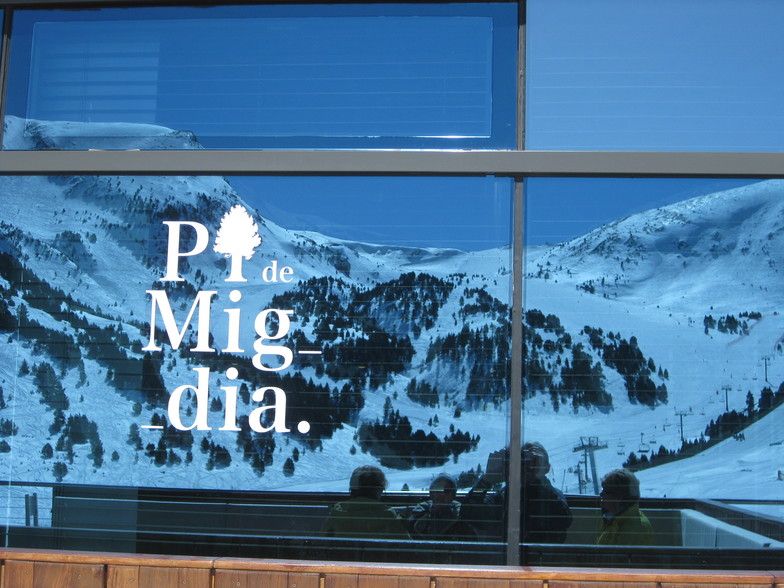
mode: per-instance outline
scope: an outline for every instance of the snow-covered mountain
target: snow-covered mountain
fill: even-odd
[[[529,256],[528,274],[540,277],[545,270],[554,278],[566,275],[569,280],[595,287],[598,294],[683,311],[702,312],[706,301],[718,312],[736,311],[739,299],[761,311],[778,311],[784,298],[784,292],[775,286],[784,266],[784,253],[779,246],[784,228],[784,204],[781,181],[768,181],[703,196],[638,214],[609,223],[583,236]]]
[[[781,284],[784,182],[766,181],[723,192],[706,195],[616,220],[568,243],[529,250],[526,263],[526,305],[558,314],[568,333],[577,331],[586,325],[635,336],[648,355],[668,371],[668,403],[649,412],[639,406],[618,406],[603,429],[590,423],[574,424],[570,444],[577,445],[580,436],[598,435],[608,448],[595,453],[600,473],[613,466],[623,452],[679,446],[681,437],[697,440],[710,422],[727,409],[744,412],[749,391],[757,402],[763,386],[777,391],[782,381],[781,345],[784,327],[781,311],[784,294]],[[639,472],[644,493],[651,495],[719,497],[780,498],[784,487],[778,476],[784,465],[781,445],[784,435],[776,425],[782,414],[779,407],[736,439],[730,438],[697,456]],[[559,421],[556,415],[538,415],[527,420],[529,436],[546,435]],[[729,330],[721,317],[736,317],[743,325]],[[564,460],[571,448],[563,444],[560,452]]]
[[[0,348],[0,430],[8,449],[0,453],[0,464],[14,480],[175,487],[344,490],[353,467],[370,462],[385,465],[393,488],[425,489],[435,472],[465,473],[483,465],[487,454],[505,444],[511,257],[509,248],[478,252],[396,247],[347,241],[279,226],[251,207],[223,177],[111,177],[0,177],[1,328],[9,342]],[[728,436],[697,456],[639,471],[647,495],[755,498],[779,498],[784,485],[776,476],[784,467],[778,423],[782,406],[756,411],[766,384],[776,394],[784,377],[780,344],[784,332],[778,271],[782,265],[784,182],[769,181],[652,210],[613,222],[571,242],[527,251],[525,273],[527,375],[524,436],[542,441],[551,453],[553,481],[569,493],[579,492],[587,470],[575,448],[588,438],[605,447],[594,452],[599,474],[628,460],[681,447],[681,439],[697,440],[722,413],[747,409],[748,392],[756,404],[743,435]],[[193,135],[149,125],[84,125],[7,118],[5,148],[200,148]],[[151,298],[147,291],[165,291],[178,325],[183,325],[199,292],[213,292],[209,331],[215,353],[186,351],[198,342],[197,328],[182,332],[184,344],[177,350],[158,334],[160,350],[150,349]],[[269,309],[291,309],[291,332],[280,342],[295,352],[321,350],[321,358],[297,354],[286,371],[265,373],[249,368],[259,336],[253,325],[260,311]],[[248,417],[261,403],[249,395],[261,387],[280,387],[287,392],[290,433],[245,434],[223,425],[230,386],[238,388],[237,415]],[[261,247],[241,265],[246,282],[226,282],[231,261],[211,247],[228,211],[239,204],[258,224]],[[197,367],[210,366],[210,429],[179,436],[160,426],[169,393],[189,384],[182,420],[195,419]],[[176,271],[183,281],[164,283],[171,221],[203,224],[211,238],[199,254],[179,256]],[[200,241],[194,228],[183,224],[179,252],[195,251]],[[296,430],[301,418],[311,423],[309,432]],[[259,422],[271,426],[271,410]]]

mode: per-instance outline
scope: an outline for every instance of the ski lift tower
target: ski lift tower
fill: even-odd
[[[599,441],[598,437],[581,437],[580,444],[574,447],[573,452],[584,451],[585,463],[590,464],[592,481],[593,481],[594,493],[599,496],[599,483],[596,470],[596,466],[594,454],[595,451],[607,448],[607,444]]]
[[[765,382],[769,384],[768,377],[768,367],[769,363],[772,359],[772,356],[766,356],[768,355],[761,357],[761,360],[764,364]]]

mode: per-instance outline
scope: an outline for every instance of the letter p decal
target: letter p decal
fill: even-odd
[[[205,226],[197,222],[181,221],[164,221],[163,224],[167,225],[169,229],[167,254],[166,269],[166,274],[161,281],[185,281],[179,275],[179,258],[184,257],[197,255],[201,253],[206,249],[209,242],[209,232]],[[181,228],[183,225],[190,226],[195,230],[196,236],[196,241],[193,247],[190,251],[180,251],[181,233]]]

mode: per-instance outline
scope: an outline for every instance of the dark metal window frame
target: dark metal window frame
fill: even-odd
[[[518,453],[522,442],[522,318],[524,194],[522,181],[527,177],[607,177],[784,178],[784,153],[555,151],[527,151],[524,142],[524,100],[525,0],[500,0],[517,2],[519,7],[518,92],[518,132],[517,149],[513,151],[467,150],[211,150],[177,151],[0,151],[0,175],[139,175],[352,176],[494,176],[509,177],[515,180],[513,219],[513,317],[512,342],[510,449]],[[13,9],[183,5],[199,5],[199,1],[175,0],[0,0],[0,9],[5,9],[0,66],[0,91],[5,92]],[[506,564],[520,565],[519,537],[519,512],[514,508],[508,517]],[[521,471],[519,460],[511,460],[509,476],[509,502],[519,508]],[[297,0],[297,4],[332,3],[327,0]],[[378,0],[340,2],[349,4],[374,2]],[[5,115],[0,102],[0,120]],[[379,0],[396,4],[400,0]],[[258,3],[241,0],[236,4]]]

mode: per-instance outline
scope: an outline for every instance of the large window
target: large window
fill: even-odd
[[[0,452],[7,545],[165,553],[423,562],[773,569],[784,545],[778,428],[784,395],[778,272],[781,265],[782,139],[777,1],[721,11],[698,1],[628,3],[592,1],[270,4],[201,7],[123,6],[109,0],[97,8],[9,9],[3,51],[3,129],[0,174]]]
[[[435,477],[446,472],[465,487],[477,479],[487,454],[508,445],[511,278],[511,180],[488,178],[267,178],[80,176],[2,177],[6,223],[3,255],[3,324],[11,339],[2,348],[8,370],[1,381],[6,470],[13,483],[26,482],[7,496],[11,525],[23,524],[22,494],[38,493],[38,525],[75,527],[97,524],[84,499],[103,504],[100,528],[117,528],[151,507],[171,513],[155,522],[159,533],[185,527],[184,519],[200,520],[191,531],[209,529],[213,534],[320,535],[326,515],[321,509],[296,509],[274,518],[249,514],[260,528],[232,524],[216,515],[213,522],[196,506],[202,493],[224,491],[240,504],[259,500],[259,492],[346,494],[354,469],[367,464],[384,469],[389,492],[426,491]],[[159,500],[116,503],[113,496],[144,486],[161,490]],[[107,486],[102,499],[78,494],[79,486]],[[413,505],[399,504],[402,519]],[[53,483],[69,486],[64,495]]]

